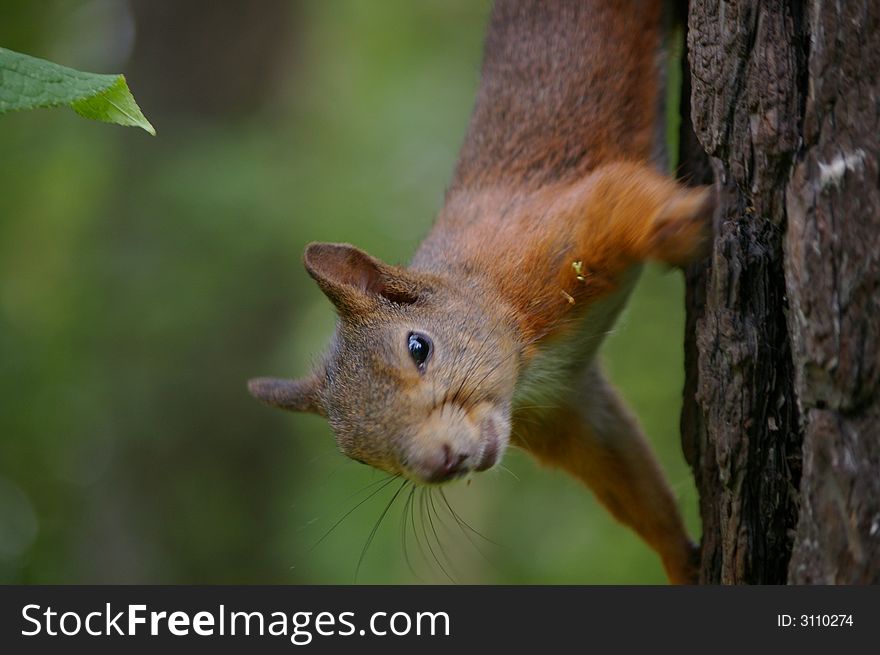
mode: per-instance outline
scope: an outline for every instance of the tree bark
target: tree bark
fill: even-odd
[[[689,7],[681,147],[683,176],[700,183],[715,178],[720,195],[714,246],[709,260],[687,271],[686,389],[682,419],[683,447],[697,479],[703,523],[701,583],[880,583],[880,240],[880,83],[880,4],[874,0],[820,1],[692,0]]]

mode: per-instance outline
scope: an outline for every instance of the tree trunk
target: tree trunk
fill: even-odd
[[[874,0],[784,2],[780,0],[691,0],[688,21],[688,58],[683,89],[682,174],[697,183],[715,179],[721,195],[711,258],[687,272],[686,388],[682,422],[683,445],[699,486],[703,524],[701,581],[705,583],[880,583],[880,242],[880,83],[880,4]]]

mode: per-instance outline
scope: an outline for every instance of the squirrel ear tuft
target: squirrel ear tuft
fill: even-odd
[[[314,413],[326,417],[326,413],[319,398],[320,382],[316,376],[310,376],[299,379],[257,378],[248,381],[248,389],[252,396],[267,405],[293,411]]]
[[[378,297],[400,304],[412,304],[419,299],[419,287],[403,269],[386,264],[350,244],[312,243],[307,246],[304,256],[305,267],[331,301],[341,310],[356,310],[364,308]]]

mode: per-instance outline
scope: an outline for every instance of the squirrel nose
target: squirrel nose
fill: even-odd
[[[464,464],[467,459],[467,455],[462,453],[457,453],[453,451],[449,444],[442,444],[442,456],[437,466],[430,477],[430,482],[443,482],[453,478],[465,470]]]

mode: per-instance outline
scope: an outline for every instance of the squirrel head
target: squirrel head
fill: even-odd
[[[492,467],[501,457],[509,441],[512,397],[520,361],[520,347],[512,318],[501,308],[488,302],[479,289],[451,285],[441,276],[386,264],[349,244],[311,243],[305,251],[305,267],[337,309],[338,321],[330,347],[319,367],[306,377],[295,380],[260,378],[249,381],[250,393],[266,404],[294,411],[314,412],[328,418],[341,451],[351,458],[422,483],[436,483]]]

